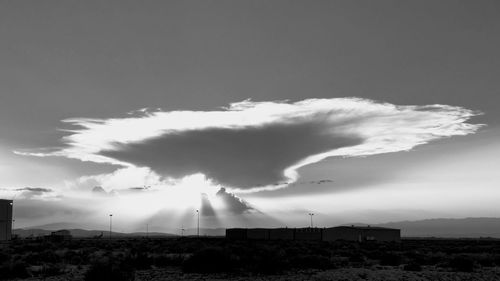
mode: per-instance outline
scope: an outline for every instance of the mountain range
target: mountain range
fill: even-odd
[[[456,219],[444,218],[430,219],[414,221],[408,221],[392,222],[383,224],[379,224],[376,226],[395,228],[400,228],[402,237],[432,237],[455,238],[468,238],[489,237],[500,238],[500,218],[482,217],[476,218],[462,218]]]
[[[413,221],[406,221],[392,222],[380,224],[372,224],[372,226],[395,228],[401,229],[401,233],[402,237],[428,237],[451,238],[474,238],[487,237],[500,238],[500,218],[481,217],[479,218],[461,218],[457,219],[445,218],[430,219]],[[22,237],[49,235],[53,230],[65,229],[69,230],[74,237],[96,237],[102,234],[104,238],[109,236],[109,230],[88,230],[82,229],[71,223],[55,223],[22,229],[16,229],[12,232]],[[178,234],[167,233],[161,232],[134,232],[130,233],[118,232],[112,232],[112,237],[170,237],[181,236]],[[200,234],[203,236],[222,236],[226,233],[224,228],[200,228]],[[183,235],[195,235],[197,231],[196,229],[186,229]],[[353,225],[368,225],[357,223]]]

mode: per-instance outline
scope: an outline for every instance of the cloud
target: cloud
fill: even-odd
[[[19,188],[15,190],[18,191],[23,191],[34,192],[39,193],[52,192],[52,189],[44,188],[37,188],[29,187],[25,187],[23,188]]]
[[[242,101],[214,111],[193,111],[147,112],[143,110],[138,114],[124,118],[102,119],[75,118],[63,121],[76,127],[63,138],[66,148],[51,151],[17,152],[19,154],[37,156],[60,156],[101,163],[117,164],[126,167],[146,167],[165,178],[180,178],[190,174],[201,173],[218,183],[241,192],[259,189],[273,189],[282,187],[298,179],[297,169],[333,156],[351,157],[410,150],[416,146],[441,138],[474,133],[482,125],[466,123],[468,119],[480,113],[460,107],[445,105],[401,106],[356,98],[337,98],[333,99],[309,99],[292,103],[285,101],[264,102]]]
[[[160,184],[160,177],[154,173],[149,170],[151,169],[144,167],[139,168],[133,167],[125,167],[108,174],[102,174],[87,176],[83,176],[72,182],[71,181],[67,182],[68,187],[79,190],[84,189],[93,190],[97,186],[104,191],[107,191],[111,193],[115,190],[141,191],[142,189],[146,189],[151,185],[156,185]]]
[[[359,144],[361,139],[354,136],[328,136],[323,133],[324,124],[301,122],[288,124],[272,124],[261,127],[238,129],[215,128],[211,129],[182,132],[147,140],[141,143],[125,144],[117,144],[114,149],[101,151],[101,155],[140,166],[146,166],[160,174],[176,178],[200,172],[224,185],[234,187],[246,187],[263,186],[285,180],[283,173],[291,164],[297,163],[308,156],[343,147]]]
[[[321,180],[311,181],[308,183],[313,184],[321,184],[332,183],[333,181],[334,180],[327,179],[323,179]]]
[[[32,198],[41,199],[52,199],[58,196],[53,190],[48,188],[32,187],[24,187],[22,188],[0,188],[0,195],[7,198],[20,199],[18,198],[29,199],[34,199]]]
[[[46,197],[45,196],[46,194],[52,192],[52,190],[51,189],[43,188],[35,188],[25,187],[27,188],[21,188],[16,190],[18,191],[22,191],[22,192],[19,197],[27,199],[38,198]]]
[[[109,192],[109,193],[104,190],[101,186],[95,186],[91,191],[92,194],[98,196],[111,196],[116,194],[113,192]]]
[[[228,211],[234,214],[240,214],[254,210],[254,208],[252,207],[246,202],[239,198],[233,194],[227,192],[225,188],[220,188],[220,189],[216,194],[216,196],[220,199],[221,199],[224,204],[224,205]]]
[[[200,212],[202,216],[215,216],[216,214],[211,202],[210,201],[208,196],[206,193],[202,193],[200,196],[201,202],[201,208]]]

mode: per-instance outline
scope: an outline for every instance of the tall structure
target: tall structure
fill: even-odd
[[[199,238],[200,234],[200,230],[199,232],[200,226],[200,215],[199,210],[196,210],[197,214],[197,235]]]
[[[4,241],[9,240],[11,239],[12,227],[12,219],[13,201],[11,200],[0,199],[0,241]]]

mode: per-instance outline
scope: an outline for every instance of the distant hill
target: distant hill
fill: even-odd
[[[395,228],[401,229],[401,235],[404,237],[432,237],[455,238],[467,238],[490,237],[500,238],[500,218],[490,218],[482,217],[480,218],[470,218],[450,219],[446,218],[430,219],[414,221],[406,221],[385,223],[376,225],[377,226]]]
[[[19,235],[21,237],[25,237],[34,236],[34,237],[47,235],[51,233],[53,231],[49,230],[47,230],[34,228],[32,229],[15,229],[11,232],[15,235]]]
[[[404,221],[379,224],[372,224],[372,226],[395,228],[401,229],[401,233],[403,237],[432,237],[455,238],[470,238],[489,237],[500,238],[500,218],[463,218],[459,219],[439,218],[414,221]],[[48,235],[53,231],[62,229],[66,229],[70,231],[74,237],[80,237],[84,238],[97,236],[103,233],[103,238],[109,237],[109,232],[106,230],[86,230],[78,228],[74,223],[54,223],[52,224],[42,225],[27,229],[15,229],[13,232],[23,237]],[[225,236],[225,228],[200,228],[200,236]],[[142,237],[147,236],[145,232],[124,233],[118,232],[113,232],[111,236],[118,237]],[[176,234],[157,232],[149,232],[149,237],[169,237],[180,236],[180,231],[176,230]],[[197,228],[189,228],[184,231],[184,236],[193,236],[197,234]],[[354,225],[367,225],[365,224],[355,223]]]
[[[37,225],[35,226],[29,227],[29,229],[33,229],[50,230],[55,231],[53,230],[68,229],[77,229],[81,228],[81,226],[75,223],[61,222],[57,222],[59,223],[53,223],[41,225]]]
[[[32,228],[28,229],[14,229],[12,233],[21,237],[25,237],[34,236],[34,237],[41,236],[50,235],[52,231],[62,229],[66,229],[70,231],[73,237],[86,238],[90,238],[102,235],[103,239],[109,237],[109,231],[97,230],[71,229],[65,228],[49,229]],[[122,232],[112,232],[112,237],[145,237],[146,235],[150,237],[171,237],[178,236],[170,233],[152,232],[147,233],[145,232],[121,233]]]

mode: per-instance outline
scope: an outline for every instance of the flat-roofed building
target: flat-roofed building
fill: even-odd
[[[13,201],[11,200],[0,199],[0,241],[2,241],[11,240],[12,232],[12,217]]]
[[[326,228],[323,230],[323,234],[322,241],[332,241],[339,240],[356,241],[361,242],[368,241],[372,241],[391,242],[389,241],[400,242],[400,229],[396,229],[380,227],[362,226],[340,226],[336,227]]]
[[[272,240],[294,240],[295,238],[295,229],[293,228],[276,228],[274,229],[270,229],[269,235],[269,239]]]
[[[318,228],[313,228],[309,227],[307,228],[297,228],[295,232],[295,240],[322,240],[322,230],[324,229]]]
[[[268,240],[269,238],[269,229],[261,228],[253,228],[251,229],[247,229],[247,237],[248,239],[263,240]]]
[[[401,242],[400,229],[396,229],[380,227],[364,226],[336,226],[338,227],[322,228],[252,228],[254,229],[238,228],[226,229],[226,238],[231,239],[244,239],[259,240],[301,240],[324,241],[331,241],[340,240],[364,242],[368,241],[391,242]]]
[[[49,240],[56,242],[73,239],[70,231],[68,230],[59,230],[53,232],[49,235],[45,236],[46,239]]]
[[[232,228],[230,229],[226,229],[226,238],[231,239],[236,239],[238,240],[247,239],[247,229],[243,228]]]

